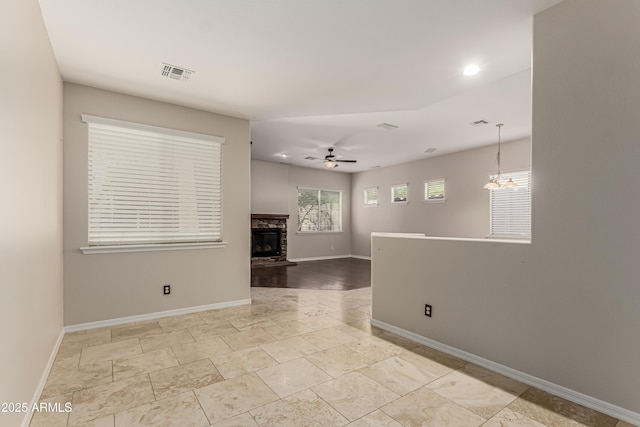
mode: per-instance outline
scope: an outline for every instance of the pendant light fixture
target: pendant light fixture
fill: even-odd
[[[491,190],[509,188],[517,188],[519,185],[510,178],[504,183],[501,182],[503,179],[500,168],[501,162],[501,128],[505,124],[496,124],[496,127],[498,127],[498,147],[497,160],[498,172],[496,176],[491,178],[488,183],[484,185],[483,189]]]

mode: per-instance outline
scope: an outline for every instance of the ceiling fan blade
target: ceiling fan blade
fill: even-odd
[[[334,142],[333,145],[335,147],[341,146],[350,139],[353,135],[349,134],[342,137]],[[342,146],[341,148],[343,148]]]
[[[334,149],[335,148],[332,147],[328,148],[328,153],[325,157],[325,165],[331,169],[335,168],[336,167],[338,162],[349,163],[356,163],[356,160],[343,160],[341,159],[342,155],[334,155],[333,153]]]

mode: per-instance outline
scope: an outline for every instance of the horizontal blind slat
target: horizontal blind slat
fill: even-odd
[[[529,171],[511,173],[501,175],[505,181],[510,178],[519,186],[514,189],[505,189],[491,190],[490,195],[490,234],[495,235],[530,235],[531,225],[531,175]]]
[[[222,221],[221,214],[221,143],[135,129],[89,123],[89,244],[111,244],[216,241],[221,240]]]

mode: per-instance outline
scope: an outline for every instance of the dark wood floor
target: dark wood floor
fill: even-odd
[[[251,268],[251,287],[270,287],[289,288],[335,290],[350,290],[370,286],[371,278],[371,263],[367,260],[352,258],[343,258],[328,260],[299,262],[293,266],[267,267]]]

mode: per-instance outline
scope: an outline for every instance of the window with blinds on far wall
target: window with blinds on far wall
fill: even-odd
[[[220,242],[222,238],[222,208],[221,161],[223,138],[84,115],[81,119],[88,124],[88,200],[89,218],[88,241],[90,246],[203,242]]]
[[[424,201],[445,201],[445,179],[435,179],[424,182]]]
[[[531,171],[517,172],[502,174],[503,182],[510,178],[519,186],[516,188],[497,189],[489,191],[490,195],[490,234],[496,236],[530,237],[531,233]]]
[[[373,188],[368,188],[364,190],[364,204],[367,206],[377,206],[378,204],[378,188],[376,187],[371,187]]]
[[[408,183],[402,184],[391,185],[391,204],[407,204],[408,190]]]

